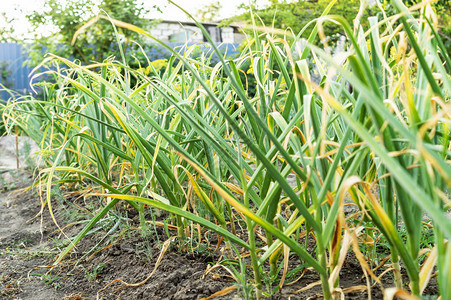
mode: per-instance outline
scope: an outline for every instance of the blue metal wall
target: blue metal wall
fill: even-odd
[[[30,81],[28,76],[32,70],[24,64],[27,58],[27,56],[22,45],[14,43],[0,43],[0,72],[2,72],[2,66],[6,66],[9,73],[8,79],[4,82],[2,82],[2,76],[0,76],[0,83],[1,83],[21,95],[31,92]],[[168,58],[172,54],[166,49],[159,45],[149,45],[145,48],[148,56],[151,61],[158,59]],[[194,56],[199,55],[203,52],[207,56],[211,56],[211,62],[215,64],[218,60],[217,55],[212,55],[212,49],[206,44],[199,44],[199,48],[196,53],[193,53]],[[223,53],[227,53],[229,57],[234,56],[239,52],[237,50],[238,44],[221,44],[219,47]],[[175,43],[170,43],[171,48],[183,51],[185,44]],[[4,91],[0,91],[0,100],[7,100],[10,98],[10,94]]]
[[[2,82],[3,80],[0,75],[0,83],[7,86],[13,90],[21,94],[25,94],[31,90],[28,76],[31,70],[31,69],[23,64],[27,58],[26,54],[23,52],[23,48],[20,44],[12,43],[0,43],[0,66],[5,67],[9,74],[8,78],[6,82]],[[6,95],[9,95],[3,91],[1,94],[1,98],[5,100],[10,97]]]

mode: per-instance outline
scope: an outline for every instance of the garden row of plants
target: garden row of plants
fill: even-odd
[[[40,83],[44,91],[43,99],[25,98],[7,103],[3,115],[8,129],[18,128],[38,143],[48,168],[41,171],[38,183],[50,191],[53,184],[86,191],[85,198],[97,202],[101,207],[68,247],[56,259],[57,264],[108,214],[122,209],[137,209],[143,230],[149,226],[145,216],[156,209],[170,212],[169,220],[177,229],[177,237],[182,249],[198,232],[192,223],[223,237],[224,254],[245,296],[259,298],[272,294],[307,267],[319,273],[324,299],[340,296],[340,271],[348,252],[353,251],[367,277],[368,285],[378,284],[388,298],[408,293],[419,298],[435,273],[441,299],[451,299],[451,244],[451,221],[445,212],[450,209],[451,166],[450,129],[451,61],[436,31],[437,21],[431,6],[426,2],[407,9],[399,0],[392,0],[399,13],[387,17],[382,9],[368,20],[369,28],[362,28],[358,15],[352,26],[339,16],[329,15],[336,1],[331,1],[322,17],[307,24],[310,36],[253,25],[240,55],[228,59],[211,43],[220,61],[211,67],[208,55],[193,59],[190,46],[179,52],[167,46],[172,54],[165,69],[157,70],[148,61],[146,72],[128,67],[122,53],[96,64],[84,65],[50,54],[39,67],[48,66],[48,71],[34,75],[34,82],[44,75],[53,75],[56,82]],[[345,51],[332,53],[321,28],[329,22],[340,25],[347,38]],[[394,280],[394,289],[385,289],[375,268],[382,262]],[[151,37],[144,29],[110,18],[112,25]],[[434,242],[424,244],[424,229],[433,230]],[[358,206],[357,214],[345,214],[346,205]],[[288,269],[288,263],[295,256],[299,261],[297,269]],[[52,198],[49,191],[45,204],[52,210]],[[389,253],[378,253],[383,240]],[[312,79],[313,71],[319,74],[320,82]],[[242,68],[249,64],[253,67],[245,73]],[[79,31],[88,30],[94,19]],[[206,37],[207,31],[198,23]]]

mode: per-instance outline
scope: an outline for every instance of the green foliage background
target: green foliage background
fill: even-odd
[[[330,2],[329,0],[295,1],[275,0],[271,0],[271,4],[267,7],[262,9],[256,9],[255,2],[251,5],[242,4],[240,7],[246,11],[242,14],[233,18],[233,21],[250,22],[251,18],[250,7],[254,12],[265,26],[270,26],[280,29],[291,29],[296,35],[309,22],[314,19],[320,17],[322,13]],[[433,3],[439,20],[439,26],[440,34],[449,53],[451,53],[451,0],[440,0]],[[360,7],[360,0],[351,0],[347,1],[339,0],[334,6],[330,13],[333,15],[339,15],[345,18],[349,24],[353,24]],[[340,35],[344,35],[342,27],[331,22],[327,22],[323,24],[324,34],[328,37],[330,42],[336,41]],[[360,21],[364,27],[367,27],[367,17],[380,12],[376,6],[366,8],[362,15]],[[395,14],[397,10],[387,0],[383,0],[381,4],[384,10],[388,16]],[[409,7],[422,2],[419,0],[403,0],[404,4]],[[305,36],[308,36],[313,28],[313,25],[307,28]]]
[[[284,1],[272,0],[271,5],[263,9],[258,9],[253,5],[250,7],[246,5],[240,6],[247,11],[234,19],[237,21],[251,20],[249,7],[253,9],[255,13],[264,25],[280,29],[286,29],[290,28],[297,35],[303,27],[309,22],[316,18],[320,17],[322,13],[329,4],[330,0],[306,1]],[[343,16],[351,25],[360,7],[360,0],[350,0],[348,1],[338,1],[334,6],[330,14]],[[336,36],[336,34],[343,34],[342,26],[328,22],[322,25],[326,36],[331,37]],[[368,11],[365,12],[361,21],[366,22]],[[311,25],[307,30],[305,36],[308,36],[313,28]]]
[[[70,45],[76,31],[88,21],[99,13],[103,12],[113,18],[142,27],[146,27],[150,25],[150,21],[144,18],[148,10],[144,8],[142,2],[137,0],[102,0],[97,5],[97,1],[89,0],[69,0],[64,2],[57,0],[46,0],[43,12],[34,12],[27,16],[28,20],[36,31],[40,29],[48,27],[57,32],[57,35],[36,36],[35,41],[30,48],[30,63],[33,67],[42,61],[42,54],[46,52],[50,52],[63,57],[71,57],[79,60],[85,64],[95,61],[99,62],[111,55],[117,53],[117,43],[113,28],[107,20],[100,20],[87,31],[79,35],[74,46]],[[129,54],[129,49],[134,47],[131,42],[132,40],[140,42],[140,38],[136,33],[118,28],[117,29],[119,36],[125,40],[124,47],[125,53]]]

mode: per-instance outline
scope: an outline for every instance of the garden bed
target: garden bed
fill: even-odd
[[[12,180],[5,184],[21,189],[10,190],[7,185],[1,187],[4,192],[0,194],[0,296],[4,299],[200,299],[209,297],[220,291],[231,292],[214,299],[240,299],[244,297],[234,290],[236,283],[228,273],[219,268],[205,275],[209,268],[222,260],[220,251],[214,251],[214,244],[201,251],[180,251],[176,243],[172,242],[167,251],[162,253],[163,243],[169,239],[164,227],[157,226],[155,231],[143,237],[137,216],[130,216],[129,224],[122,224],[113,231],[103,230],[87,236],[59,265],[49,268],[64,246],[65,238],[54,223],[47,208],[40,214],[41,202],[36,189],[24,190],[32,177],[26,173],[15,172],[5,176]],[[302,276],[295,284],[283,287],[282,291],[274,294],[270,299],[313,299],[322,298],[320,284],[308,289],[309,285],[318,281],[319,277],[314,271],[304,270],[298,273],[297,277]],[[340,273],[340,286],[346,291],[366,284],[360,265],[354,255],[350,252]],[[61,205],[56,200],[53,209],[58,224],[68,237],[73,237],[83,228],[82,224],[67,226],[81,220],[80,214],[72,207]],[[346,299],[367,299],[367,291],[360,291],[346,294]],[[381,290],[376,286],[371,289],[373,299],[382,299]],[[436,286],[434,281],[427,290],[425,294],[437,294]],[[298,268],[297,258],[290,260],[290,269]],[[390,275],[382,278],[384,284],[391,285]],[[77,197],[68,196],[66,201],[73,201]],[[158,264],[153,276],[147,278]],[[175,235],[175,231],[169,230],[170,236]],[[139,285],[127,287],[125,283]],[[157,262],[161,253],[161,262]],[[108,239],[103,238],[108,233]],[[212,244],[218,241],[212,240]]]

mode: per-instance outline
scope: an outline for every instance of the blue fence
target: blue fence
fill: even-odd
[[[31,92],[30,80],[28,76],[32,69],[24,64],[27,59],[27,55],[23,46],[16,43],[0,43],[0,83],[9,89],[14,91],[19,94],[25,94]],[[149,59],[152,61],[157,59],[168,58],[171,53],[163,47],[155,44],[151,44],[144,47]],[[217,56],[213,53],[211,48],[206,44],[199,44],[198,49],[191,54],[194,56],[205,55],[211,59],[211,63],[216,63],[218,60]],[[235,56],[238,52],[238,44],[221,44],[219,47],[221,51],[229,56]],[[170,43],[169,46],[173,49],[184,52],[184,44],[176,43]],[[9,93],[0,90],[0,100],[6,100],[10,97]],[[194,44],[189,44],[190,46]]]
[[[28,76],[31,70],[30,68],[24,65],[27,58],[22,45],[15,43],[0,43],[0,83],[8,88],[13,90],[20,94],[24,94],[30,91],[31,89]],[[1,99],[9,98],[8,94],[4,91],[1,91]]]

